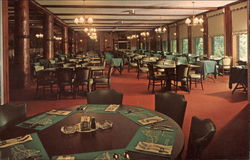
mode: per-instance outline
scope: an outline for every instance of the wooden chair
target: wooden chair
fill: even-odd
[[[184,95],[182,95],[175,93],[170,92],[167,92],[163,93],[156,93],[155,96],[155,110],[161,113],[165,114],[174,120],[182,127],[183,122],[186,109],[187,102],[184,97]]]
[[[143,64],[141,60],[137,60],[137,78],[139,81],[140,75],[140,73],[147,73],[148,75],[148,70],[149,72],[147,65],[146,67],[144,62]]]
[[[214,123],[209,119],[201,119],[195,116],[192,117],[192,118],[190,131],[188,145],[187,157],[186,159],[194,160],[198,160],[201,158],[202,152],[208,145],[211,141],[213,137],[216,132],[216,127]]]
[[[70,92],[73,96],[74,98],[73,82],[74,77],[75,73],[74,73],[73,69],[69,68],[60,68],[56,70],[57,83],[58,85],[59,91],[58,96],[59,94],[59,99],[60,99],[62,94],[67,93],[65,92],[66,87],[69,87],[70,88]]]
[[[110,88],[111,74],[112,76],[113,70],[113,66],[110,66],[108,71],[107,75],[105,75],[98,77],[93,78],[93,89],[95,90],[97,88]]]
[[[184,82],[187,86],[187,90],[189,93],[188,77],[189,79],[188,75],[189,71],[189,65],[187,64],[180,64],[182,65],[177,65],[176,68],[176,72],[174,78],[175,92],[177,92],[178,86],[178,82],[179,82],[183,83],[181,84],[183,87]]]
[[[16,124],[21,121],[25,119],[26,117],[26,113],[27,105],[25,104],[5,104],[0,106],[0,133],[8,127],[12,125]]]
[[[74,91],[76,96],[79,92],[80,85],[82,88],[82,93],[84,90],[84,85],[88,86],[87,87],[87,91],[90,92],[91,92],[91,88],[93,83],[93,79],[90,78],[90,69],[88,68],[76,68],[75,72],[76,76],[75,74],[74,85]]]
[[[149,91],[151,84],[153,88],[152,89],[152,93],[154,93],[154,90],[155,86],[161,86],[162,88],[163,84],[164,80],[165,82],[165,76],[164,74],[158,75],[156,73],[157,71],[155,69],[153,64],[149,63],[148,66],[148,89]]]
[[[202,65],[201,63],[199,66],[200,67],[194,68],[194,72],[191,73],[190,71],[188,75],[189,79],[189,87],[191,91],[192,86],[191,88],[192,84],[195,84],[195,87],[197,87],[197,83],[200,82],[202,89],[202,90],[204,89],[203,84],[203,78],[204,80],[203,74],[204,76],[203,71],[201,64]]]
[[[223,75],[226,73],[224,72],[228,72],[229,74],[230,70],[230,69],[232,65],[232,57],[224,56],[226,57],[223,57],[221,61],[222,61],[222,63],[220,67],[220,71],[221,70]]]
[[[36,98],[38,95],[39,89],[42,88],[43,96],[47,95],[45,93],[46,88],[50,88],[50,93],[53,93],[53,87],[55,83],[56,85],[56,79],[53,71],[47,70],[41,70],[37,72],[37,81],[36,94]]]
[[[116,91],[112,89],[111,90],[109,89],[101,89],[99,90],[98,90],[91,92],[87,94],[87,103],[90,104],[122,104],[123,96],[123,94]]]

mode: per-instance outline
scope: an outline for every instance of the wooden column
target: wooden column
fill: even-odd
[[[2,88],[3,90],[3,102],[1,103],[8,103],[9,101],[9,42],[8,25],[8,2],[9,1],[5,0],[3,1],[2,2],[2,25],[3,31],[2,29],[3,37],[3,71],[3,84],[4,88]]]
[[[70,55],[71,54],[75,54],[75,34],[74,30],[70,30],[69,46]]]
[[[30,86],[30,56],[29,52],[30,46],[30,40],[29,19],[29,1],[25,0],[20,0],[15,2],[15,32],[16,30],[15,39],[15,67],[16,65],[15,71],[15,75],[14,75],[17,81],[16,82],[15,87],[21,88]]]
[[[179,36],[179,26],[180,25],[176,24],[176,45],[177,53],[181,52],[180,51],[180,47]]]
[[[48,59],[53,59],[54,57],[54,31],[53,33],[54,27],[54,20],[52,15],[45,15],[45,19],[43,29],[44,37],[43,41],[44,39],[44,48],[43,46],[44,52],[44,57]]]
[[[163,42],[162,37],[164,33],[163,32],[160,36],[160,49],[162,53],[163,51]]]
[[[224,20],[225,32],[225,55],[230,56],[232,56],[232,14],[229,6],[228,6],[226,7],[225,8]]]
[[[156,47],[157,39],[156,41],[157,36],[156,38],[157,34],[153,31],[151,32],[150,33],[151,37],[150,35],[151,39],[150,37],[150,50],[154,50],[156,53]]]
[[[208,37],[208,20],[206,14],[204,14],[203,17],[204,22],[203,23],[203,29],[204,27],[203,36],[203,51],[204,55],[205,55],[209,56],[208,45],[209,42]]]
[[[62,46],[63,50],[63,54],[67,55],[68,53],[69,55],[68,38],[69,40],[68,33],[68,27],[64,26],[63,29],[62,41],[63,45],[62,43],[63,48]]]
[[[80,52],[78,51],[79,47],[78,42],[78,32],[75,32],[75,38],[74,36],[75,40],[74,38],[75,48],[75,53],[76,53]]]
[[[171,46],[170,33],[170,28],[171,27],[167,26],[167,35],[168,47],[167,51],[170,52],[171,52]]]
[[[191,54],[192,54],[192,27],[190,26],[188,26],[188,53]]]

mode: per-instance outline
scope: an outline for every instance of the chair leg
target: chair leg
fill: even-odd
[[[203,84],[202,79],[200,80],[202,89],[203,91]]]
[[[153,80],[152,86],[153,84],[152,93],[154,93],[155,84],[155,80]]]
[[[149,78],[148,87],[148,91],[150,88],[150,84],[151,82]]]

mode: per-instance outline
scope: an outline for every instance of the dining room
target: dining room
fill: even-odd
[[[249,103],[248,85],[249,79],[248,72],[248,59],[249,2],[245,0],[217,1],[143,1],[123,1],[119,0],[107,1],[73,0],[75,1],[25,0],[10,1],[5,0],[1,1],[0,49],[1,104],[0,111],[0,159],[53,159],[64,160],[68,159],[91,160],[105,159],[110,160],[183,159],[249,159],[248,131]]]

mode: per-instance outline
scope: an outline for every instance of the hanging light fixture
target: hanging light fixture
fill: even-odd
[[[141,36],[145,37],[149,36],[149,32],[144,32],[140,33]]]
[[[164,27],[158,27],[160,28],[156,28],[155,31],[157,33],[162,33],[166,32],[167,29]]]
[[[191,19],[189,18],[188,17],[185,21],[185,25],[186,23],[189,27],[190,26],[202,25],[204,21],[203,20],[202,18],[195,17],[194,10],[194,3],[195,3],[193,0],[192,4],[193,2],[193,15]]]
[[[83,0],[83,16],[79,17],[80,18],[76,17],[74,20],[74,23],[77,24],[85,24],[86,21],[88,24],[92,24],[94,21],[92,17],[89,17],[85,19],[84,11],[85,1],[86,0]]]

